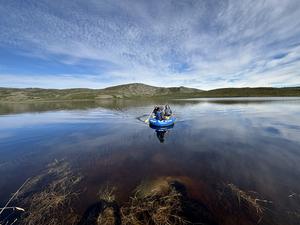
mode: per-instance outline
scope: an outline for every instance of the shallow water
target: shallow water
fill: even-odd
[[[227,99],[202,99],[172,100],[168,101],[177,117],[177,121],[174,127],[163,131],[152,129],[143,122],[155,103],[161,104],[166,101],[152,101],[146,102],[136,101],[90,102],[22,104],[0,104],[0,203],[4,203],[9,197],[26,179],[38,175],[51,161],[64,159],[69,162],[83,174],[86,192],[78,210],[83,212],[94,200],[100,185],[107,184],[117,187],[119,201],[127,200],[135,187],[145,180],[161,177],[180,177],[191,179],[191,194],[194,199],[201,198],[202,192],[197,186],[198,182],[217,183],[231,183],[243,190],[258,192],[265,199],[272,201],[272,207],[285,212],[300,212],[300,98],[229,98]],[[278,215],[284,222],[287,214]]]

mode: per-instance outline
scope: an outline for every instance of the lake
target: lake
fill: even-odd
[[[106,187],[114,187],[116,201],[121,204],[128,201],[138,185],[155,180],[176,180],[184,184],[190,198],[202,203],[213,217],[221,216],[214,221],[219,224],[253,224],[257,222],[275,224],[299,224],[300,218],[300,98],[228,98],[221,99],[151,100],[146,101],[136,100],[123,100],[95,102],[72,102],[13,104],[0,103],[0,202],[2,206],[9,198],[28,178],[35,179],[45,173],[49,173],[51,165],[63,163],[65,169],[68,168],[68,177],[80,174],[75,210],[78,215],[82,215],[87,209],[97,201],[99,191]],[[254,200],[264,210],[259,219],[246,222],[242,215],[237,219],[230,219],[226,211],[215,203],[219,201],[216,195],[227,185],[238,194],[238,200],[247,202],[249,208]],[[173,127],[161,130],[152,129],[144,122],[155,104],[163,104],[167,102],[178,119]],[[43,177],[43,181],[30,191],[31,195],[43,189],[50,180]],[[22,204],[21,198],[17,204]]]

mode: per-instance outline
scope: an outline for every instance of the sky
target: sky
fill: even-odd
[[[199,88],[204,90],[228,87],[277,87],[300,86],[300,0],[294,0],[223,0],[75,0],[0,0],[0,87],[79,88],[98,88],[127,83],[142,83],[158,86],[183,86]]]

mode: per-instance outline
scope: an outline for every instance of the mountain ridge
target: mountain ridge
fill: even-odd
[[[300,87],[287,87],[283,88],[263,87],[252,88],[248,87],[240,88],[220,88],[206,91],[194,88],[190,88],[182,86],[178,87],[158,87],[140,83],[128,83],[130,84],[125,84],[108,87],[101,89],[78,88],[64,89],[54,89],[32,88],[0,88],[0,101],[11,102],[34,101],[53,101],[76,100],[92,100],[115,99],[138,98],[185,98],[208,97],[254,97],[277,96],[300,96]]]

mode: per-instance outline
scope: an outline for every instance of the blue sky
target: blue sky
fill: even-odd
[[[227,0],[223,1],[207,0],[74,0],[0,0],[0,86],[7,87],[71,88],[78,87],[99,88],[124,83],[139,82],[159,86],[184,86],[208,89],[225,87],[288,86],[300,86],[300,0],[263,0],[259,1],[247,0]]]

